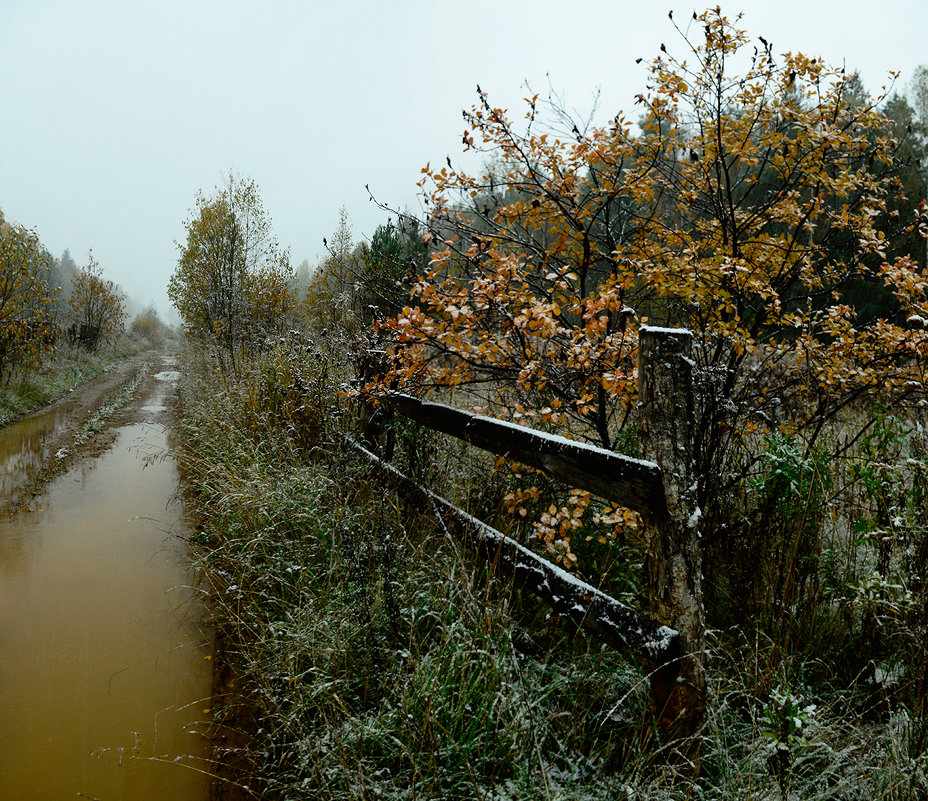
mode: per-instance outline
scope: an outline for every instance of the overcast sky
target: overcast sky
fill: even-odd
[[[356,240],[371,233],[387,217],[369,201],[365,185],[390,206],[418,208],[415,185],[426,162],[460,156],[463,109],[473,103],[478,82],[494,105],[517,108],[527,83],[544,95],[550,85],[580,112],[588,112],[598,88],[603,120],[623,109],[634,120],[633,96],[644,88],[646,60],[656,55],[663,41],[672,52],[683,53],[682,43],[666,17],[669,10],[684,24],[699,7],[672,2],[612,0],[474,0],[450,3],[443,0],[216,0],[0,0],[0,205],[8,219],[33,227],[55,256],[68,247],[78,264],[85,264],[89,247],[106,274],[142,303],[153,301],[164,314],[170,309],[164,288],[175,265],[184,222],[198,190],[210,191],[230,169],[257,182],[280,244],[290,247],[292,263],[320,261],[323,237],[333,233],[341,205],[347,207]],[[743,26],[771,41],[776,53],[798,50],[859,71],[869,91],[876,92],[894,69],[902,70],[901,89],[916,66],[928,62],[928,2],[924,0],[827,0],[743,0],[721,6],[730,17],[744,11]]]

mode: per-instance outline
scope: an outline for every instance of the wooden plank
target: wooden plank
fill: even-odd
[[[430,428],[455,437],[493,453],[539,469],[573,487],[586,490],[606,499],[646,514],[662,515],[667,511],[661,469],[656,463],[623,456],[601,448],[555,435],[546,434],[493,418],[473,414],[441,404],[423,401],[408,395],[396,393],[379,399],[385,406]]]
[[[582,628],[636,661],[645,671],[653,675],[659,673],[663,682],[672,685],[676,677],[679,649],[679,636],[675,630],[652,622],[648,617],[621,603],[538,556],[508,537],[458,508],[409,478],[354,440],[346,439],[348,447],[367,461],[384,480],[421,508],[436,515],[449,532],[467,541],[487,559],[527,589],[550,605],[556,614],[569,618]]]
[[[707,702],[705,664],[705,629],[702,586],[702,545],[700,541],[699,524],[702,513],[698,505],[693,454],[693,433],[695,425],[691,352],[693,336],[688,330],[641,327],[639,334],[639,449],[660,464],[666,477],[665,492],[668,514],[660,519],[645,520],[646,562],[651,617],[677,630],[680,636],[681,655],[679,680],[670,685],[652,689],[659,728],[666,741],[680,740],[692,763],[698,764],[700,739],[696,736],[702,730]]]

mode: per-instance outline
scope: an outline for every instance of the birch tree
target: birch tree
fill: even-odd
[[[236,347],[271,333],[284,322],[292,304],[292,275],[288,251],[281,249],[272,233],[271,224],[254,181],[230,176],[226,184],[215,189],[213,195],[197,194],[195,205],[186,222],[186,241],[178,246],[181,256],[169,283],[169,296],[180,314],[187,336],[219,346],[226,352],[234,366]]]
[[[69,302],[70,335],[73,341],[78,342],[89,350],[95,350],[101,343],[113,343],[123,331],[126,318],[125,297],[115,282],[105,279],[101,268],[90,252],[87,264],[72,278],[72,287]]]

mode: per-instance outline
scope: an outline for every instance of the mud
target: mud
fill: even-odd
[[[128,363],[56,407],[18,422],[2,435],[4,478],[20,496],[28,489],[27,510],[0,517],[0,795],[5,798],[94,798],[104,801],[205,800],[208,796],[207,729],[211,722],[212,642],[195,577],[189,574],[182,509],[174,500],[179,476],[167,449],[167,414],[176,374],[170,357],[160,357],[147,369],[145,359]],[[100,428],[82,436],[89,422],[106,410]],[[124,392],[131,381],[137,384],[133,393]],[[111,402],[122,391],[121,405]]]
[[[138,387],[134,392],[127,392],[135,382],[139,382],[164,358],[174,358],[153,351],[149,351],[109,367],[93,380],[75,389],[59,401],[22,417],[0,429],[0,500],[6,512],[31,511],[30,499],[39,493],[46,484],[85,458],[103,453],[114,442],[115,420],[127,421],[125,416],[117,417],[116,412],[150,387]],[[115,401],[121,401],[119,409],[108,409]]]

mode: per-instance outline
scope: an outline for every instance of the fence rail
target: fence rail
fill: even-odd
[[[393,394],[380,399],[387,408],[437,431],[450,435],[493,453],[539,469],[573,487],[589,491],[601,497],[646,514],[663,514],[667,510],[661,469],[656,463],[632,458],[560,436],[547,434],[505,421],[473,414],[442,404],[423,401],[405,394]]]
[[[634,659],[648,672],[654,709],[659,727],[667,739],[690,738],[701,729],[705,706],[705,684],[700,553],[698,539],[699,508],[695,507],[692,453],[692,419],[691,333],[677,329],[642,328],[639,337],[639,446],[653,461],[634,459],[582,443],[398,393],[377,398],[382,407],[498,455],[535,467],[555,478],[642,513],[650,615],[643,615],[584,583],[410,479],[388,463],[392,449],[388,447],[384,458],[352,440],[349,445],[376,469],[384,481],[440,518],[446,528],[471,541],[484,556],[552,606],[554,610]]]
[[[521,587],[528,590],[549,604],[555,613],[573,620],[577,625],[634,660],[648,673],[664,669],[679,658],[679,636],[675,630],[659,624],[542,558],[502,533],[450,503],[412,479],[359,443],[349,439],[347,443],[350,449],[367,461],[377,472],[381,479],[423,509],[436,515],[446,530],[457,538],[466,540],[491,563],[516,580]]]

